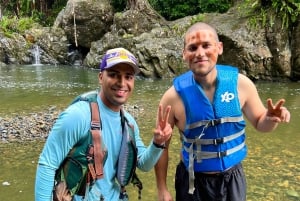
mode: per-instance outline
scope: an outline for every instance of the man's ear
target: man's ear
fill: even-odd
[[[104,72],[99,72],[98,75],[98,79],[100,85],[102,83],[103,73]]]
[[[182,58],[185,62],[186,60],[185,49],[184,51],[183,49],[182,54]]]
[[[223,51],[223,43],[221,42],[218,43],[219,53],[217,54],[222,55]]]

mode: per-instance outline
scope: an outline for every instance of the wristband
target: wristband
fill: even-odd
[[[153,141],[153,145],[158,148],[162,149],[166,149],[166,148],[165,144],[158,144]]]

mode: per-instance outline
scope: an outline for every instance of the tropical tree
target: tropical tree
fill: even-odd
[[[58,13],[66,4],[68,0],[0,0],[0,17],[4,15],[13,17],[17,17],[19,19],[22,17],[31,17],[41,23],[49,24]]]

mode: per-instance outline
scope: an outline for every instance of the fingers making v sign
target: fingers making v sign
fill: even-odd
[[[171,110],[171,106],[167,106],[164,110],[162,106],[163,105],[159,105],[157,116],[157,120],[156,127],[154,130],[154,135],[153,142],[157,144],[163,144],[171,137],[172,133],[172,129],[169,123],[168,124],[169,115]]]
[[[280,122],[289,122],[290,120],[290,112],[285,108],[287,107],[283,107],[283,105],[285,102],[285,100],[283,99],[281,99],[274,105],[273,106],[272,99],[268,99],[267,101],[268,109],[267,116],[268,120],[279,123]]]

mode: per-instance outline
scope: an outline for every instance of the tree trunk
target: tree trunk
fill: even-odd
[[[126,7],[127,9],[131,10],[135,10],[137,11],[145,14],[154,20],[159,20],[157,21],[163,22],[165,21],[164,17],[161,16],[158,12],[154,10],[148,1],[149,0],[127,0]]]

